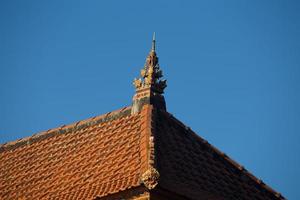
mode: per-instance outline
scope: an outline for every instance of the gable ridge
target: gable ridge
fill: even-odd
[[[141,130],[141,152],[140,150],[141,156],[142,161],[141,159],[142,165],[141,170],[141,182],[150,190],[155,188],[158,184],[160,174],[159,173],[156,168],[155,147],[154,148],[155,143],[154,130],[155,126],[155,122],[153,118],[154,116],[153,114],[154,110],[153,105],[147,104],[145,104],[142,109],[141,112],[142,121]]]

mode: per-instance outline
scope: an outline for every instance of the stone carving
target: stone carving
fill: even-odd
[[[142,69],[140,74],[142,78],[138,79],[134,79],[133,83],[135,87],[137,90],[145,88],[150,88],[155,92],[159,94],[162,94],[167,85],[166,80],[162,80],[163,75],[159,65],[158,62],[158,57],[156,56],[155,47],[155,40],[153,40],[153,46],[146,60],[145,64],[144,69]]]
[[[133,83],[136,88],[140,88],[142,85],[142,80],[141,79],[137,79],[135,78]]]
[[[159,178],[160,174],[159,173],[155,168],[151,167],[147,170],[147,171],[142,174],[141,179],[144,184],[147,188],[151,190],[151,189],[155,188],[158,183]]]

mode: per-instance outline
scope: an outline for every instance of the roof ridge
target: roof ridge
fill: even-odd
[[[28,137],[17,139],[19,140],[11,141],[6,143],[0,144],[0,153],[11,150],[13,150],[19,147],[49,138],[58,134],[66,134],[75,130],[79,130],[91,125],[114,120],[120,117],[130,115],[131,113],[131,106],[127,106],[117,110],[100,115],[88,118],[88,119],[81,120],[67,125],[61,125],[61,126],[36,133]]]
[[[142,119],[141,134],[140,146],[141,152],[140,150],[141,154],[142,161],[141,159],[142,164],[141,171],[141,180],[145,187],[149,189],[149,190],[153,189],[158,185],[159,173],[156,168],[155,155],[155,149],[154,145],[155,141],[154,131],[155,127],[154,117],[155,113],[155,107],[150,104],[146,104],[142,106],[141,115]]]

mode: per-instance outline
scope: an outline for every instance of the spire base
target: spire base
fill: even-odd
[[[149,104],[158,109],[166,111],[166,105],[165,100],[163,95],[155,92],[151,90],[151,87],[147,87],[149,88],[144,88],[136,91],[136,93],[133,98],[132,110],[131,112],[132,114],[140,112],[142,108],[145,104]]]

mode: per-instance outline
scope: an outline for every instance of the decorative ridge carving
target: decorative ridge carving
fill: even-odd
[[[157,186],[160,174],[159,173],[154,167],[150,166],[150,168],[142,174],[141,179],[142,183],[150,190],[155,188]]]

